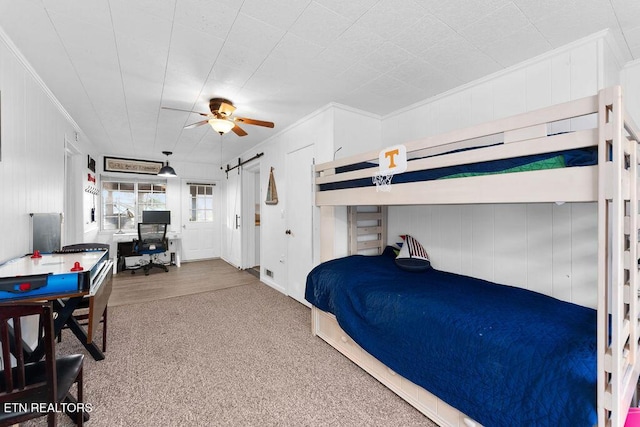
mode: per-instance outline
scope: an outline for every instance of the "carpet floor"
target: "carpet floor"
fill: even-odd
[[[97,362],[87,355],[85,362],[85,400],[93,406],[88,425],[92,427],[112,426],[432,426],[436,425],[346,358],[310,332],[310,311],[307,307],[255,280],[250,283],[208,292],[109,308],[109,338],[105,360]],[[57,350],[58,354],[86,352],[75,338],[66,330]],[[73,425],[68,417],[60,415],[59,426]],[[23,425],[46,425],[45,417]]]

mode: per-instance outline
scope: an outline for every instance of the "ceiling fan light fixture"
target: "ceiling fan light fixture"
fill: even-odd
[[[213,118],[208,120],[208,122],[215,131],[221,135],[226,133],[232,130],[235,125],[236,124],[232,122],[224,119]]]
[[[169,167],[169,162],[167,159],[166,165],[163,166],[160,170],[157,175],[159,176],[166,177],[177,177],[177,174],[174,169],[170,166]],[[161,152],[166,155],[168,160],[168,156],[172,154],[172,152],[166,151]]]

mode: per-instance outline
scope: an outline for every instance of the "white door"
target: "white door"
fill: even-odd
[[[225,215],[222,226],[223,240],[223,259],[234,266],[241,268],[242,256],[241,250],[242,246],[241,224],[242,194],[242,168],[237,168],[229,172],[226,182],[226,192]]]
[[[288,295],[304,304],[309,305],[304,298],[306,277],[313,265],[313,164],[314,146],[311,145],[286,154],[286,180],[287,184],[286,199],[286,228],[285,233],[287,237],[287,291]]]
[[[215,182],[200,181],[194,182],[187,180],[182,180],[182,238],[181,242],[182,248],[182,258],[187,261],[220,257],[220,210],[219,189]]]

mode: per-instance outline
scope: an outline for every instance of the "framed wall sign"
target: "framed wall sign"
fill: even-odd
[[[104,156],[104,172],[118,172],[129,173],[144,174],[157,175],[164,163],[160,161],[155,161],[110,157]]]
[[[88,156],[88,163],[87,165],[88,169],[95,173],[96,171],[96,163],[94,159],[89,155]]]

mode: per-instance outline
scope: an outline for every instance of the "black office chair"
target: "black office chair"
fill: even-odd
[[[0,406],[4,407],[0,415],[0,426],[8,426],[38,417],[48,416],[48,426],[55,426],[57,413],[47,409],[59,404],[66,400],[71,402],[75,400],[69,393],[73,384],[77,383],[77,402],[81,405],[75,405],[76,412],[68,415],[75,417],[75,423],[82,427],[84,414],[81,408],[83,401],[82,381],[83,355],[78,354],[55,357],[55,344],[52,303],[38,303],[0,304],[0,342],[2,346],[2,376],[0,380]],[[23,352],[24,345],[21,318],[33,315],[39,316],[38,336],[45,340],[45,356],[43,360],[25,364]]]
[[[70,253],[92,251],[110,250],[110,245],[105,243],[80,243],[65,246],[58,252],[65,253]],[[89,313],[86,311],[89,309],[90,301],[88,297],[82,299],[72,314],[74,318],[79,321],[79,324],[83,326],[87,326],[89,321]],[[107,331],[108,305],[106,306],[102,315],[100,322],[103,324],[102,351],[106,353]],[[58,337],[58,342],[62,341],[60,334]]]
[[[158,255],[168,250],[168,243],[166,237],[167,224],[143,223],[138,223],[138,239],[134,243],[134,251],[140,255],[150,254],[150,259],[148,263],[142,265],[145,275],[148,275],[151,268],[156,267],[168,272],[167,266],[159,261]],[[132,274],[136,271],[133,269]]]

